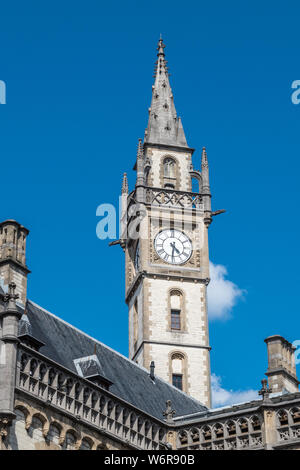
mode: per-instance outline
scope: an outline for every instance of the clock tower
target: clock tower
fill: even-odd
[[[181,121],[176,112],[165,57],[163,40],[159,39],[158,51],[148,124],[143,142],[139,140],[135,169],[137,173],[135,190],[128,194],[127,178],[124,174],[122,190],[122,235],[120,242],[126,253],[126,300],[129,311],[129,357],[141,365],[152,370],[151,377],[158,375],[209,407],[211,406],[210,363],[210,351],[207,314],[207,287],[209,280],[209,260],[207,231],[212,219],[207,153],[203,147],[201,161],[201,171],[194,169],[192,162],[193,149],[188,146]]]

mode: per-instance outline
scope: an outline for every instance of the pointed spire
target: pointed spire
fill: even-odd
[[[203,147],[202,152],[202,158],[201,165],[202,169],[204,168],[208,168],[208,161],[207,156],[206,149],[207,148]]]
[[[128,194],[128,184],[127,173],[125,173],[123,174],[122,189],[122,194]]]
[[[145,133],[145,142],[187,147],[187,143],[181,121],[177,115],[173,99],[173,94],[170,86],[168,69],[164,51],[165,47],[162,38],[160,38],[157,49],[158,51],[157,55],[158,57],[155,69],[155,81],[152,87],[152,97],[151,106],[149,109],[149,117],[148,126]]]

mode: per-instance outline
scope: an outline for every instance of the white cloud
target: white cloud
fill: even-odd
[[[212,407],[218,407],[246,402],[254,400],[259,398],[257,391],[251,389],[247,390],[239,390],[235,391],[222,388],[221,383],[221,378],[213,373],[211,377],[212,395]]]
[[[208,286],[207,294],[208,296],[208,314],[211,319],[223,319],[228,318],[234,305],[237,303],[238,299],[242,297],[244,291],[231,281],[225,278],[227,275],[227,270],[225,266],[221,265],[216,265],[210,262],[210,276],[211,280]]]

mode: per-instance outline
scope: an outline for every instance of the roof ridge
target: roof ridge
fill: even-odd
[[[92,340],[96,342],[105,348],[116,354],[124,359],[133,365],[150,375],[149,371],[144,367],[131,360],[127,357],[122,354],[109,346],[103,343],[99,340],[93,337],[71,324],[49,311],[39,305],[28,298],[27,301],[36,307],[42,310],[46,313],[68,326]],[[202,403],[187,394],[162,378],[156,375],[155,378],[166,384],[177,392],[183,394],[184,396],[200,406],[205,407]]]

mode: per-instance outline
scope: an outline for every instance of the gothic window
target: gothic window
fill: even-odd
[[[294,423],[297,424],[295,423],[300,423],[300,409],[298,408],[293,408],[291,411],[291,415]]]
[[[227,423],[227,427],[228,435],[231,436],[236,435],[236,426],[234,421],[230,421]]]
[[[76,443],[76,439],[72,432],[67,432],[66,435],[66,437],[64,445],[65,450],[74,450],[75,448]]]
[[[171,329],[174,330],[180,330],[181,328],[180,310],[177,310],[171,309]]]
[[[43,426],[43,424],[41,420],[38,417],[34,416],[32,420],[31,427],[31,437],[33,441],[34,442],[38,443],[39,442],[44,442],[44,438],[42,430]]]
[[[258,431],[261,430],[261,424],[259,419],[256,415],[252,417],[251,420],[252,427],[254,431]]]
[[[88,439],[84,438],[81,443],[80,450],[91,450],[91,443]]]
[[[203,427],[202,432],[203,436],[205,441],[210,440],[211,440],[212,436],[211,430],[209,426],[207,426],[207,425]]]
[[[221,423],[217,423],[214,428],[215,436],[217,438],[223,438],[224,436],[224,432],[223,427]]]
[[[240,431],[242,433],[248,433],[248,423],[246,419],[244,418],[243,418],[239,421]]]
[[[186,445],[188,442],[188,436],[186,431],[180,431],[179,434],[179,440],[181,445]]]
[[[173,386],[181,390],[186,391],[185,382],[186,359],[183,353],[179,352],[174,352],[171,356],[171,365],[170,363],[171,370],[171,378]]]
[[[163,187],[167,189],[176,189],[177,171],[177,166],[176,162],[173,158],[169,157],[166,157],[163,161],[162,165],[163,165],[162,171],[163,179],[162,184],[163,182]]]
[[[171,158],[170,159],[169,157],[164,160],[164,177],[167,178],[176,178],[176,165],[175,161]]]
[[[278,413],[278,417],[280,425],[281,426],[289,425],[288,424],[288,415],[286,411],[284,410],[280,410]]]
[[[182,374],[172,374],[172,385],[179,389],[179,390],[183,390],[183,384],[182,380],[183,378]]]
[[[49,442],[51,442],[56,445],[59,445],[60,429],[56,424],[51,423],[49,428],[49,432],[47,436],[48,443]]]

